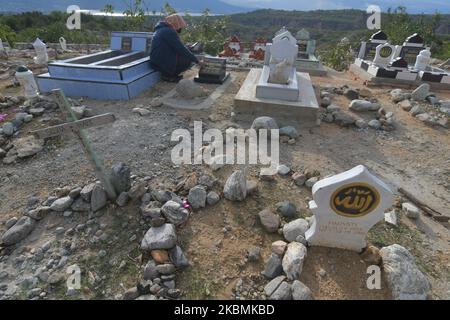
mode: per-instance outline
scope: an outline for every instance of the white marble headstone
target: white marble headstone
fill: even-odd
[[[48,56],[46,46],[38,37],[33,44],[36,54],[36,57],[34,57],[34,62],[39,65],[43,65],[47,63],[48,61]]]
[[[396,47],[387,43],[385,44],[380,44],[376,49],[375,57],[373,61],[374,64],[381,66],[386,66],[391,62],[395,55],[396,51]]]
[[[292,43],[291,39],[285,38],[275,40],[270,47],[270,64],[276,64],[281,62],[285,60],[292,65],[295,63],[298,51],[298,47],[296,42]]]
[[[65,51],[67,51],[67,45],[66,41],[64,37],[60,37],[59,40],[60,45],[62,50]]]
[[[306,41],[310,40],[310,34],[306,29],[302,29],[296,33],[296,39],[302,41]]]
[[[378,222],[384,219],[384,212],[393,205],[394,195],[387,185],[378,178],[370,173],[365,166],[361,165],[343,173],[318,181],[312,188],[313,200],[308,204],[314,215],[313,224],[305,235],[309,245],[340,248],[359,252],[366,247],[366,236],[369,230]]]
[[[286,30],[285,32],[278,34],[272,39],[272,42],[275,43],[279,41],[287,39],[291,44],[295,45],[297,44],[297,40],[290,32]]]

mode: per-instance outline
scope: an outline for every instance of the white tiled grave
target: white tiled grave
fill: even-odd
[[[288,101],[284,99],[267,98],[260,98],[256,96],[256,87],[263,69],[252,68],[249,72],[245,80],[235,98],[234,103],[236,116],[240,118],[248,116],[250,120],[254,117],[263,116],[270,116],[278,120],[290,120],[294,123],[310,124],[315,127],[319,106],[314,88],[313,88],[309,74],[305,73],[297,72],[297,81],[299,89],[298,99],[295,101]]]
[[[319,106],[310,77],[307,73],[300,73],[296,71],[295,63],[297,58],[298,50],[298,46],[295,39],[290,32],[283,28],[274,36],[272,45],[268,45],[265,52],[264,69],[251,69],[235,98],[235,113],[240,119],[244,116],[270,116],[278,119],[282,118],[304,123],[309,122],[316,123]]]
[[[350,250],[359,252],[366,247],[366,236],[370,229],[378,222],[384,219],[384,212],[393,205],[394,199],[393,194],[389,187],[377,177],[370,173],[365,166],[361,165],[342,173],[319,181],[314,185],[312,191],[314,200],[309,202],[309,206],[314,214],[313,224],[305,235],[309,245],[331,247]]]

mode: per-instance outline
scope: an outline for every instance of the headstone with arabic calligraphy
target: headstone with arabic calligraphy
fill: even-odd
[[[310,245],[332,247],[356,251],[360,251],[366,247],[366,235],[373,226],[384,218],[384,212],[393,205],[393,193],[385,183],[375,176],[362,164],[350,170],[342,173],[319,181],[312,188],[313,200],[308,205],[315,215],[310,229],[306,233],[306,239]]]

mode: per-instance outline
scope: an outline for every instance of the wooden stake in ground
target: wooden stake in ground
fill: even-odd
[[[32,132],[34,134],[40,138],[44,138],[56,136],[71,132],[78,138],[95,172],[97,177],[102,183],[109,198],[113,200],[117,197],[116,193],[110,181],[109,175],[106,171],[103,165],[103,162],[97,154],[94,147],[91,143],[84,129],[109,123],[114,122],[115,118],[113,114],[105,114],[88,118],[77,120],[76,116],[69,102],[61,89],[52,90],[52,92],[56,98],[59,107],[69,122],[67,123]]]
[[[424,211],[427,215],[431,217],[435,220],[439,222],[448,222],[450,218],[450,217],[441,214],[441,213],[430,207],[418,199],[414,196],[408,191],[400,187],[398,190],[411,201]]]

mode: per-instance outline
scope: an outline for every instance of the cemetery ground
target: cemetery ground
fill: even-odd
[[[105,298],[119,298],[141,278],[141,241],[149,226],[142,218],[139,207],[131,203],[123,207],[112,205],[106,207],[94,218],[86,212],[49,212],[13,251],[3,247],[0,286],[10,291],[16,285],[14,297],[26,299],[39,296],[46,299]],[[400,186],[443,215],[450,216],[450,141],[447,129],[427,126],[391,101],[388,88],[368,88],[387,112],[394,112],[396,131],[383,131],[370,128],[342,127],[334,123],[323,122],[317,127],[295,126],[300,135],[294,143],[282,139],[280,146],[280,163],[289,167],[292,172],[319,171],[321,177],[342,172],[362,163],[391,186]],[[232,202],[222,198],[216,205],[194,210],[186,224],[179,228],[178,241],[189,259],[190,266],[177,274],[175,287],[182,290],[182,298],[258,299],[264,297],[264,288],[269,281],[261,273],[271,252],[271,243],[284,237],[278,233],[266,234],[259,221],[257,213],[266,208],[275,209],[278,202],[289,201],[296,205],[298,217],[310,217],[311,213],[307,206],[311,196],[310,188],[296,185],[290,176],[277,175],[272,182],[259,179],[260,166],[248,165],[247,180],[257,181],[257,189],[242,202]],[[181,193],[196,185],[189,181],[207,175],[215,178],[214,190],[220,193],[227,178],[242,166],[228,165],[215,172],[206,165],[174,166],[170,159],[171,150],[170,135],[174,129],[193,127],[193,121],[203,121],[203,127],[224,129],[232,126],[250,129],[251,123],[232,118],[233,100],[248,71],[232,71],[235,79],[220,98],[208,110],[192,111],[152,105],[152,101],[173,89],[175,84],[162,82],[132,101],[79,101],[95,114],[113,113],[117,119],[113,124],[87,130],[89,137],[108,168],[121,161],[130,167],[135,181],[144,180],[153,190],[174,190],[187,178]],[[97,179],[79,144],[74,138],[57,137],[47,140],[42,150],[33,156],[7,165],[0,162],[0,234],[6,230],[5,223],[14,217],[19,218],[30,203],[64,192],[63,188],[82,187]],[[450,299],[450,236],[448,223],[439,223],[422,212],[418,219],[410,219],[398,208],[398,223],[395,227],[382,221],[369,232],[368,242],[379,248],[397,243],[411,251],[420,270],[425,273],[432,286],[430,296],[434,299]],[[311,289],[314,299],[391,299],[391,294],[384,279],[380,290],[368,290],[366,286],[368,263],[356,252],[311,246],[299,280]],[[329,71],[329,77],[312,77],[313,84],[322,88],[348,86],[355,89],[367,89],[352,74]],[[78,264],[82,271],[82,289],[78,294],[67,296],[65,266]],[[19,137],[27,136],[29,132],[61,122],[61,116],[57,110],[47,116],[47,121],[32,120],[21,128]],[[38,267],[50,264],[50,260],[60,261],[50,279],[39,279],[37,284],[27,284]],[[51,249],[42,259],[31,259],[26,267],[21,270],[25,257],[48,243]],[[90,236],[69,232],[81,224],[93,229],[93,234],[105,240],[93,242]],[[336,95],[331,102],[347,112],[351,101],[343,95]],[[1,81],[0,88],[4,96],[20,95],[20,87],[6,88],[7,81]],[[367,120],[374,119],[376,112],[354,114]],[[450,100],[450,92],[438,92],[440,99]],[[132,111],[135,107],[147,110],[143,116]],[[196,74],[192,69],[185,77]],[[260,248],[260,256],[253,252]],[[202,85],[211,90],[211,85]]]

